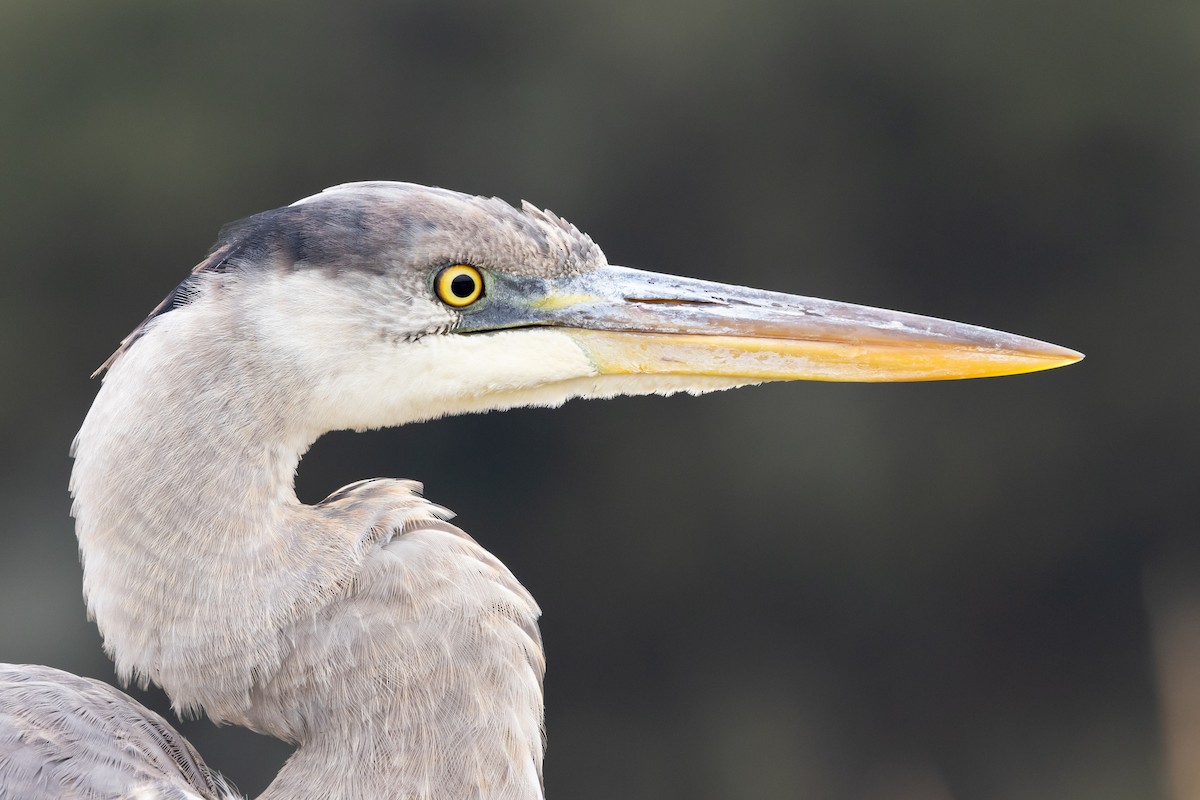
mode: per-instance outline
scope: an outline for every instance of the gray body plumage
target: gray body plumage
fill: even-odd
[[[416,483],[385,479],[353,483],[313,506],[299,503],[292,484],[301,455],[325,431],[397,425],[447,415],[627,394],[704,392],[771,379],[911,380],[1033,371],[1076,361],[1080,354],[1033,340],[930,318],[611,267],[592,240],[550,212],[408,183],[348,184],[228,227],[207,258],[121,343],[75,442],[71,486],[87,604],[122,680],[161,685],[179,713],[201,713],[294,743],[298,748],[262,797],[266,800],[541,800],[544,660],[534,600],[505,567],[420,495]],[[44,668],[7,667],[0,682],[0,797],[214,798],[224,789],[170,726],[113,689]]]
[[[13,800],[140,800],[226,800],[234,795],[220,778],[211,773],[189,743],[180,736],[168,722],[111,686],[44,666],[0,664],[0,797]]]

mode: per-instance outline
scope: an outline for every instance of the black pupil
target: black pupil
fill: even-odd
[[[450,285],[451,292],[458,298],[466,298],[474,293],[476,285],[475,279],[471,276],[463,274],[459,274],[452,278]]]

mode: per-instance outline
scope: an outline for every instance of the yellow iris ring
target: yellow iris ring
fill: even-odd
[[[452,307],[460,308],[470,305],[480,298],[483,292],[483,278],[479,270],[472,266],[464,264],[455,264],[444,269],[438,274],[434,282],[436,294],[441,301]],[[469,285],[470,291],[464,294],[462,290]],[[469,284],[461,279],[465,277],[470,280]]]

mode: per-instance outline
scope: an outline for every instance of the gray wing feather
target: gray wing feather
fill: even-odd
[[[220,800],[234,796],[225,782],[209,770],[196,751],[167,721],[109,685],[44,666],[0,665],[0,799],[10,800],[120,800],[140,798],[159,800]]]

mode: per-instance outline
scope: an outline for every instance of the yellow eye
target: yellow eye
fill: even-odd
[[[440,300],[452,307],[461,308],[472,304],[482,296],[484,287],[482,274],[475,267],[464,264],[456,264],[443,269],[436,277],[434,283],[436,293]]]

